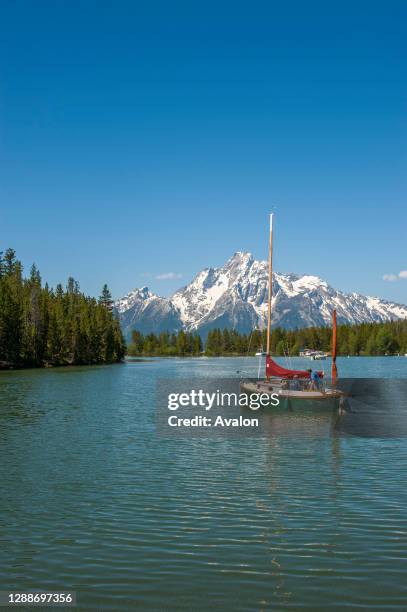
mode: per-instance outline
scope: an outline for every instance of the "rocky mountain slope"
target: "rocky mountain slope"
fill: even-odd
[[[204,336],[214,327],[235,328],[241,332],[251,331],[256,326],[263,328],[266,323],[267,309],[267,262],[255,260],[250,253],[237,252],[220,268],[208,268],[200,272],[189,285],[182,288],[168,298],[159,297],[146,288],[136,289],[117,301],[115,305],[120,317],[124,333],[128,338],[135,327],[143,333],[180,330],[197,331]],[[374,297],[369,297],[356,293],[346,294],[331,287],[317,276],[273,273],[272,325],[290,328],[330,324],[332,311],[336,307],[339,323],[379,322],[407,317],[407,306],[390,302]]]

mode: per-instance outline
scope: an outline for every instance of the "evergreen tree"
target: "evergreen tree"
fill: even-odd
[[[102,289],[102,292],[99,298],[99,304],[104,305],[107,309],[111,310],[113,307],[113,301],[112,296],[108,287],[105,283]]]

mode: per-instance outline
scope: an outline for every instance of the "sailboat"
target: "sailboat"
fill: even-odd
[[[331,400],[345,396],[336,386],[337,373],[336,360],[336,335],[337,329],[336,310],[333,311],[332,363],[332,386],[325,385],[323,372],[317,372],[317,379],[311,379],[311,370],[295,370],[284,368],[274,361],[270,354],[272,287],[273,226],[273,214],[270,214],[269,252],[268,271],[268,307],[267,330],[266,365],[265,378],[257,380],[245,380],[240,383],[241,391],[247,393],[258,393],[277,394],[281,398],[288,398],[298,400]]]

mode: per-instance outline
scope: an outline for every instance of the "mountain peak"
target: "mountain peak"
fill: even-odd
[[[136,302],[141,300],[144,301],[148,300],[152,298],[157,297],[151,292],[147,286],[143,286],[142,288],[136,288],[128,293],[124,297],[120,299],[115,302],[115,306],[119,312],[124,312],[132,307]]]
[[[232,264],[243,263],[248,262],[252,262],[255,260],[254,259],[253,255],[249,252],[241,251],[237,251],[227,261],[224,267],[227,267]]]
[[[293,284],[297,286],[298,288],[301,287],[305,288],[314,289],[321,286],[328,287],[328,284],[319,277],[314,275],[304,275],[296,279]]]

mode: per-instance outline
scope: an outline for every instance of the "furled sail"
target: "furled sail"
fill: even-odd
[[[283,367],[278,364],[268,355],[266,357],[266,378],[274,377],[278,377],[288,379],[295,377],[302,378],[310,378],[310,372],[301,370],[293,370],[287,369]],[[323,377],[323,372],[317,372],[320,377]]]

